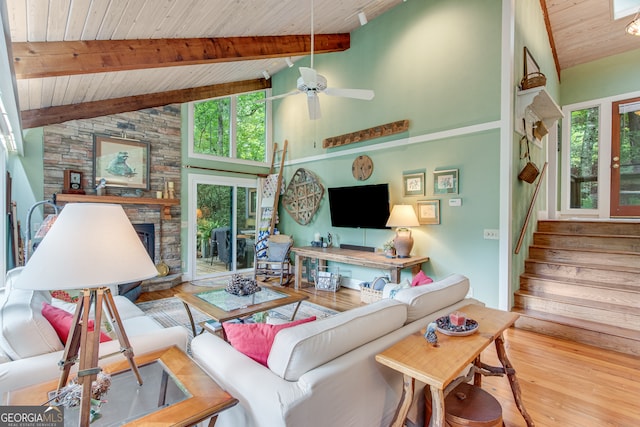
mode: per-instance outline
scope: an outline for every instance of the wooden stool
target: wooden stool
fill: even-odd
[[[450,427],[498,427],[503,426],[502,417],[502,410],[500,404],[491,394],[476,386],[466,383],[461,383],[446,396],[445,401],[445,417],[446,425]],[[429,387],[425,387],[426,406],[425,427],[428,426],[431,416],[431,399]]]

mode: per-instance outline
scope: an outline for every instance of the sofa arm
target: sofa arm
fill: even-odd
[[[300,389],[297,383],[286,381],[275,374],[269,369],[234,349],[231,345],[217,336],[209,333],[204,333],[194,338],[191,343],[191,348],[194,360],[223,388],[234,397],[239,400],[239,404],[219,414],[216,426],[255,426],[260,425],[274,427],[285,426],[283,413],[293,404],[305,395],[305,391]]]
[[[0,394],[20,388],[40,383],[58,378],[60,374],[58,363],[63,357],[63,350],[0,364]],[[139,355],[174,345],[185,351],[188,341],[188,332],[182,325],[168,328],[153,330],[144,335],[128,337],[135,355]],[[103,357],[110,354],[117,353],[100,360],[99,365],[105,365],[123,359],[123,355],[119,352],[120,344],[117,340],[100,343],[100,355]],[[70,378],[73,377],[78,368],[78,363],[72,367]]]

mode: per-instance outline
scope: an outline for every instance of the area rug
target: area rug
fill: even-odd
[[[154,319],[164,327],[168,327],[180,325],[186,328],[189,332],[190,337],[192,338],[191,326],[183,303],[176,297],[167,298],[135,304],[147,315]],[[306,301],[302,301],[295,318],[296,320],[314,316],[318,319],[326,318],[339,312],[307,301]],[[294,303],[268,311],[268,317],[277,319],[289,320],[293,314],[296,304]],[[210,319],[210,317],[195,308],[191,307],[191,312],[196,324]]]

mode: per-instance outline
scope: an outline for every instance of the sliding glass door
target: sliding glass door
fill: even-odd
[[[190,185],[190,252],[189,257],[191,261],[190,270],[194,279],[226,275],[231,272],[252,270],[254,265],[255,225],[255,210],[256,180],[198,175],[189,177]]]

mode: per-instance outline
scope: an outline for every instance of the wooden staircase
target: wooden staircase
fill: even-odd
[[[515,292],[513,311],[521,314],[516,327],[616,351],[640,356],[640,222],[620,221],[582,221],[546,220],[538,223],[525,265],[525,271],[520,277],[520,289]]]

